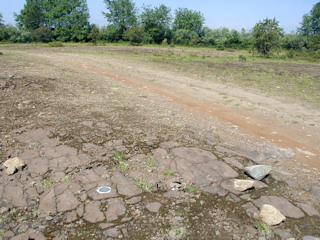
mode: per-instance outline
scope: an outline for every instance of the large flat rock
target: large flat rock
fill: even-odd
[[[184,182],[188,183],[193,182],[196,186],[201,187],[209,186],[210,184],[220,182],[225,179],[234,178],[238,177],[240,175],[227,164],[223,161],[219,161],[215,155],[208,151],[203,150],[198,148],[190,148],[183,147],[172,149],[172,153],[174,158],[176,169],[172,169],[172,166],[167,166],[174,171],[180,173],[182,177]]]

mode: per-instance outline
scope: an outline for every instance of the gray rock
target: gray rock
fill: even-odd
[[[129,198],[142,193],[142,191],[138,188],[137,187],[132,180],[124,176],[124,175],[119,172],[114,172],[113,176],[112,176],[111,180],[115,185],[116,183],[118,193],[121,195],[123,195]]]
[[[81,204],[71,191],[71,190],[67,189],[69,190],[64,191],[61,195],[57,196],[56,201],[57,207],[57,211],[59,212],[63,212],[73,210],[75,209]]]
[[[320,217],[320,213],[313,207],[309,205],[302,203],[297,203],[295,204],[299,207],[310,216],[316,216]]]
[[[39,209],[40,209],[42,214],[46,215],[55,214],[57,211],[56,206],[56,202],[54,188],[51,188],[47,190],[41,195],[40,200]]]
[[[238,161],[236,159],[230,158],[224,158],[223,160],[225,161],[229,164],[233,166],[239,168],[237,169],[242,169],[244,168],[243,164],[242,164]]]
[[[9,202],[10,203],[15,207],[28,207],[26,199],[24,195],[23,189],[19,186],[13,184],[9,184],[4,186],[4,192],[2,198]]]
[[[245,208],[246,212],[248,215],[249,216],[255,219],[259,219],[259,215],[260,215],[258,208],[254,206],[251,202],[249,202],[241,206]]]
[[[305,236],[301,239],[304,240],[320,240],[320,237],[309,236]]]
[[[293,236],[291,232],[289,231],[291,230],[287,230],[277,229],[274,231],[275,235],[279,236],[281,240],[282,239],[286,240],[292,238],[293,238]]]
[[[278,209],[271,205],[267,204],[263,204],[260,211],[260,217],[262,221],[271,226],[277,225],[284,221],[286,218]]]
[[[272,168],[271,166],[263,165],[255,165],[253,166],[245,167],[245,173],[247,174],[251,177],[256,180],[262,180],[264,178],[271,172]]]
[[[104,236],[108,237],[117,238],[118,238],[119,232],[117,228],[115,228],[117,227],[106,230],[103,232]]]
[[[68,212],[66,216],[66,223],[70,223],[76,220],[77,218],[77,213],[74,211],[70,212]]]
[[[261,208],[263,204],[268,204],[273,206],[279,210],[284,216],[299,219],[297,218],[301,218],[305,216],[303,212],[297,207],[292,204],[286,199],[281,197],[273,196],[263,196],[258,199],[253,201],[253,202],[257,207]]]
[[[184,182],[188,183],[192,182],[198,187],[203,187],[211,185],[213,183],[217,183],[225,179],[238,177],[240,175],[223,161],[219,161],[215,155],[208,151],[196,148],[190,148],[183,147],[172,149],[172,153],[175,157],[174,160],[176,168],[177,169],[173,169],[171,165],[166,168],[179,172],[182,177]]]
[[[226,196],[228,193],[228,191],[220,186],[218,185],[213,185],[211,186],[203,187],[202,190],[204,192],[216,194],[220,196]]]
[[[151,202],[153,203],[148,203],[146,206],[146,207],[150,212],[154,212],[155,213],[159,212],[160,208],[161,208],[162,204],[158,202]]]
[[[13,240],[24,240],[29,239],[42,240],[46,240],[46,239],[41,233],[31,232],[30,230],[30,233],[24,233],[19,235],[12,238],[10,239]]]
[[[85,205],[85,212],[83,216],[83,219],[89,222],[94,223],[101,222],[105,220],[105,215],[100,211],[100,207],[101,203],[98,201],[92,201],[94,202],[89,202],[89,203]]]
[[[113,221],[118,219],[118,218],[126,213],[126,208],[122,199],[123,198],[113,198],[107,200],[108,206],[108,208],[106,214],[107,221]]]
[[[311,193],[312,191],[313,195],[318,196],[316,197],[320,198],[320,187],[314,186],[311,187]]]

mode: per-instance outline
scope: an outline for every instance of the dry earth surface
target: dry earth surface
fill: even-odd
[[[166,52],[184,54],[205,54],[209,55],[230,54],[215,51],[189,50],[143,47],[73,47],[53,48],[23,45],[2,45],[0,59],[1,138],[0,153],[0,233],[3,239],[247,239],[320,239],[320,185],[319,181],[320,161],[320,110],[298,102],[291,102],[280,96],[271,97],[253,89],[242,89],[228,84],[167,68],[133,57],[132,53],[155,54]],[[245,173],[245,166],[262,165],[272,166],[271,173],[261,180],[254,180],[254,185],[243,191],[235,188],[235,179],[253,180]],[[277,208],[286,219],[279,224],[270,226],[263,222],[260,213],[265,203]],[[320,72],[320,65],[282,63],[284,67],[296,71],[309,71]],[[25,163],[9,174],[5,161],[17,157]],[[230,63],[231,68],[240,63]]]

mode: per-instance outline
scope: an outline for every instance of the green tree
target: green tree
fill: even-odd
[[[254,50],[266,57],[279,50],[281,45],[281,39],[283,35],[283,29],[279,27],[279,22],[274,18],[275,19],[270,19],[266,18],[265,20],[259,22],[254,26],[253,31],[253,44],[252,46]]]
[[[318,2],[318,3],[314,5],[309,14],[305,14],[301,23],[301,28],[299,28],[299,32],[303,35],[309,35],[316,34],[320,34],[320,2]]]
[[[173,30],[176,31],[179,29],[183,29],[188,30],[199,35],[201,35],[202,34],[203,26],[205,19],[202,13],[197,11],[190,10],[186,8],[179,8],[179,9],[175,11],[175,18],[173,24]]]
[[[85,40],[88,35],[90,29],[89,18],[89,13],[86,0],[28,0],[19,14],[15,14],[18,25],[28,30],[32,31],[44,26],[51,30],[54,38],[60,41],[80,41]],[[41,28],[42,33],[45,28]]]
[[[19,26],[31,31],[36,29],[40,27],[40,26],[44,24],[44,14],[42,8],[42,0],[26,0],[26,4],[25,4],[23,9],[20,12],[20,14],[13,14],[15,15],[15,19],[17,23]]]
[[[3,19],[2,13],[0,13],[0,26],[2,26],[4,22]]]
[[[172,19],[171,12],[170,14],[171,10],[172,9],[162,4],[158,7],[151,8],[150,6],[145,6],[144,5],[142,14],[140,15],[141,19],[141,22],[145,29],[145,30],[150,36],[153,42],[160,44],[166,37],[168,41],[171,37],[170,32],[170,26]]]
[[[126,30],[125,31],[123,35],[123,39],[127,40],[133,45],[137,46],[144,42],[146,38],[146,34],[147,35],[144,29],[144,27],[139,27],[137,24]]]
[[[81,41],[86,40],[90,31],[89,16],[89,12],[86,0],[54,0],[56,1],[48,0],[45,6],[45,11],[46,23],[53,31],[53,35],[57,40],[62,41]]]
[[[97,44],[97,40],[99,36],[99,27],[94,24],[93,24],[91,28],[91,30],[88,37],[90,38],[93,43],[94,44],[96,45]]]
[[[103,12],[108,22],[109,22],[115,27],[117,32],[118,32],[119,36],[123,35],[124,31],[133,26],[137,23],[137,10],[134,3],[130,0],[104,0],[108,12]]]

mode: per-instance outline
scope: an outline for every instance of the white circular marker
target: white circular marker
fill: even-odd
[[[96,190],[99,194],[103,194],[111,192],[111,188],[109,187],[100,187]]]

